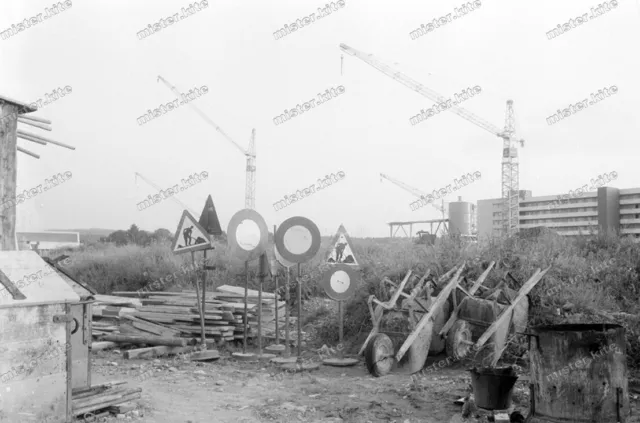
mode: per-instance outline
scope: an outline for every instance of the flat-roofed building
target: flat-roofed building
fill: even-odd
[[[640,188],[620,189],[612,187],[601,187],[596,191],[585,192],[580,195],[568,195],[564,194],[535,197],[529,196],[521,196],[519,207],[519,228],[523,230],[539,227],[546,227],[563,236],[572,236],[592,234],[603,232],[615,233],[623,236],[632,236],[640,239]],[[479,239],[502,234],[502,199],[478,200],[477,214],[478,218],[478,235]]]
[[[31,249],[44,250],[72,247],[80,247],[80,234],[77,232],[16,232],[16,236],[18,241],[18,245],[29,245]]]

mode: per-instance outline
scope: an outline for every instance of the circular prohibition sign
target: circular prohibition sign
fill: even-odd
[[[251,261],[258,258],[266,251],[268,244],[268,231],[266,223],[262,216],[254,210],[250,209],[243,209],[234,214],[229,223],[227,231],[228,242],[231,247],[232,252],[235,256],[244,261]],[[259,230],[259,240],[255,246],[251,249],[245,248],[238,240],[237,230],[242,223],[247,220],[256,224]]]
[[[324,289],[326,294],[332,299],[338,301],[343,301],[348,299],[353,295],[360,277],[360,273],[358,269],[346,264],[336,264],[323,273],[321,284]]]
[[[285,220],[278,228],[275,235],[275,246],[279,254],[284,260],[297,264],[303,263],[309,261],[316,255],[319,250],[321,242],[320,232],[317,226],[309,219],[304,217],[296,216]]]

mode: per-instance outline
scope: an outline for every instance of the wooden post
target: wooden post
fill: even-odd
[[[21,103],[6,99],[0,98],[0,250],[7,251],[17,250],[17,245],[15,232],[16,220],[16,202],[17,164],[17,118],[19,114],[31,112],[37,110]]]

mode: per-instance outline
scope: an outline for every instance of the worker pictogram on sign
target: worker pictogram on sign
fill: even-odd
[[[359,265],[352,250],[352,243],[346,230],[343,225],[340,225],[339,229],[331,243],[331,249],[328,254],[326,262],[333,264],[345,264],[357,266]]]
[[[188,252],[209,249],[213,249],[209,236],[206,231],[201,225],[197,223],[194,217],[189,212],[185,210],[182,216],[172,244],[172,250],[174,254],[180,254]]]

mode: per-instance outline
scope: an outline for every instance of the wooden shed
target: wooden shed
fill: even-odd
[[[54,259],[45,257],[44,260],[57,271],[58,275],[69,285],[80,298],[80,302],[71,305],[71,314],[74,319],[71,332],[71,343],[72,365],[71,377],[73,389],[91,387],[91,354],[92,332],[92,305],[97,291],[92,287],[75,278],[59,265],[60,261],[68,257],[64,255]]]
[[[70,307],[80,302],[80,296],[34,251],[0,251],[0,422],[37,422],[50,421],[63,422],[71,419],[72,391],[71,375],[72,359],[70,348],[72,340],[71,333],[74,326]]]

